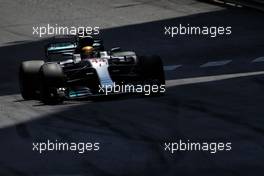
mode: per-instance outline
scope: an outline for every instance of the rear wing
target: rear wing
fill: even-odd
[[[76,48],[77,48],[77,43],[73,42],[59,42],[55,43],[51,43],[47,45],[46,45],[45,49],[45,53],[48,58],[51,55],[56,55],[66,53],[74,53]]]

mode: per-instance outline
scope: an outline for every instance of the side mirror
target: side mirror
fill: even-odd
[[[116,52],[122,51],[121,50],[121,48],[119,47],[114,47],[116,48],[112,48],[110,51],[111,53]]]

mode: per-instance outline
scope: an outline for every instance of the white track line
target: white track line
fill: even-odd
[[[226,74],[210,76],[195,77],[191,78],[177,79],[172,80],[168,80],[166,81],[166,85],[167,87],[171,87],[183,85],[193,84],[209,82],[216,81],[224,80],[228,79],[244,77],[252,76],[257,75],[264,75],[264,71],[260,71],[256,72],[248,72],[244,73]]]
[[[227,64],[233,61],[231,60],[222,60],[220,61],[216,61],[208,62],[200,66],[200,67],[204,68],[205,67],[209,67],[222,66]]]
[[[175,70],[183,65],[167,65],[169,66],[164,66],[164,70],[167,71],[171,71]]]
[[[251,62],[264,62],[264,57],[259,57],[255,59]]]

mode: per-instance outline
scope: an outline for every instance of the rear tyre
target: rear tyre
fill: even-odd
[[[36,99],[37,98],[37,94],[36,92],[39,88],[39,71],[41,67],[44,63],[44,61],[39,60],[35,60],[33,61],[25,61],[20,64],[19,73],[19,85],[21,94],[24,100]]]
[[[155,96],[164,95],[165,91],[165,78],[162,60],[161,59],[159,56],[140,56],[142,57],[138,57],[138,61],[139,71],[140,78],[143,85],[148,85],[150,86],[149,95],[151,96]]]

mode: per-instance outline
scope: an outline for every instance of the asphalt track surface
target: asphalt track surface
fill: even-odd
[[[53,1],[49,0],[37,1],[6,1],[0,0],[0,7],[1,25],[0,32],[1,51],[0,94],[0,175],[155,175],[259,175],[263,172],[264,160],[264,125],[263,114],[264,62],[260,59],[254,60],[264,56],[263,13],[249,9],[228,7],[197,1],[143,1],[127,1],[115,0],[110,2],[106,1]],[[24,101],[19,94],[17,79],[17,70],[20,62],[29,59],[36,59],[44,57],[43,47],[50,39],[41,39],[32,35],[32,26],[43,24],[54,23],[65,25],[96,25],[102,28],[101,33],[107,47],[121,46],[125,49],[132,49],[141,54],[159,54],[163,59],[165,65],[174,66],[180,66],[166,71],[166,78],[168,87],[166,95],[162,97],[149,98],[134,96],[127,96],[95,101],[73,101],[54,106],[44,105],[38,101]],[[199,25],[231,25],[234,33],[230,36],[214,38],[198,36],[194,37],[186,36],[171,38],[164,36],[164,26],[175,25],[181,23],[189,23]],[[88,152],[80,155],[75,152],[46,152],[42,154],[32,151],[32,142],[39,142],[49,140],[59,140],[65,142],[100,142],[100,152]],[[170,154],[164,151],[164,142],[173,142],[180,140],[202,142],[232,142],[232,151],[221,151],[214,154],[207,152],[177,152]]]

